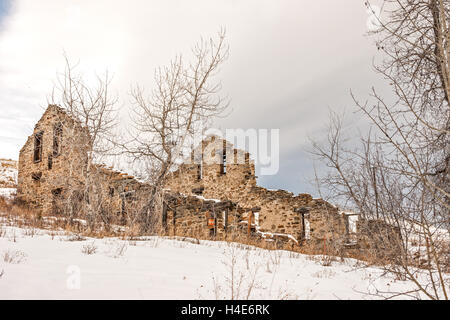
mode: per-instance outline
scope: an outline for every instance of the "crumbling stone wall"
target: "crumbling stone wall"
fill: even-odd
[[[145,203],[147,197],[150,192],[150,186],[138,181],[133,177],[123,172],[116,171],[103,165],[95,165],[93,168],[96,180],[94,186],[96,189],[93,193],[98,195],[101,202],[101,208],[103,215],[104,222],[115,224],[126,224],[135,218],[139,213]]]
[[[68,188],[73,189],[81,188],[82,184],[83,171],[86,167],[86,155],[82,147],[84,138],[86,139],[85,133],[79,124],[74,121],[58,106],[50,105],[36,125],[33,131],[20,151],[18,169],[18,198],[23,201],[36,207],[47,213],[52,213],[56,198],[64,198],[64,193]],[[55,131],[57,125],[61,125],[61,133],[55,146]],[[78,143],[73,143],[72,139],[76,136]]]
[[[246,233],[245,225],[241,223],[245,213],[249,209],[245,209],[230,201],[224,201],[210,200],[195,196],[185,196],[174,193],[165,194],[165,204],[162,217],[164,232],[172,237],[177,235],[203,238],[218,238],[225,239],[228,235],[233,236]]]
[[[371,220],[360,218],[357,222],[358,235],[357,233],[359,248],[368,251],[377,259],[387,259],[394,262],[396,257],[401,257],[400,253],[403,247],[402,242],[402,236],[399,227],[394,226],[382,220],[373,219]]]
[[[207,198],[218,199],[222,201],[230,200],[245,208],[259,208],[259,232],[284,234],[290,235],[299,242],[307,237],[311,239],[336,238],[342,239],[346,237],[345,220],[336,207],[320,199],[313,199],[309,194],[300,194],[296,196],[289,192],[282,190],[269,190],[256,185],[255,165],[249,154],[242,150],[235,149],[230,143],[217,137],[213,136],[205,140],[192,154],[190,163],[183,164],[169,178],[165,188],[188,195],[195,193],[200,194]],[[299,208],[303,208],[303,212],[299,212]],[[226,159],[224,171],[224,156]]]
[[[18,185],[17,196],[19,200],[39,210],[44,214],[64,214],[72,218],[84,215],[82,201],[96,201],[101,205],[97,208],[104,222],[116,223],[120,221],[125,222],[134,206],[130,203],[143,193],[146,186],[127,174],[115,171],[102,165],[93,164],[90,169],[91,183],[90,190],[86,190],[86,172],[88,163],[89,135],[87,130],[79,123],[66,114],[60,106],[50,105],[37,123],[33,131],[20,151],[18,167]]]

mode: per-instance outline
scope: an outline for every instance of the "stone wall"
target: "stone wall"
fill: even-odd
[[[87,130],[74,120],[60,107],[50,104],[20,151],[18,166],[18,188],[17,195],[19,200],[31,206],[45,214],[64,214],[70,217],[83,217],[86,212],[86,201],[90,201],[91,205],[100,215],[104,222],[125,222],[131,210],[136,207],[130,203],[137,197],[135,192],[142,193],[147,187],[128,174],[115,171],[102,165],[92,164],[88,167],[89,136]]]
[[[203,141],[200,147],[194,150],[189,163],[182,164],[169,178],[165,187],[175,192],[179,192],[187,195],[195,193],[200,194],[206,198],[213,198],[223,201],[230,200],[245,208],[259,208],[258,230],[263,233],[272,233],[289,235],[297,241],[301,241],[307,238],[312,239],[344,239],[346,235],[345,218],[339,214],[338,209],[325,201],[320,199],[314,199],[308,194],[295,195],[283,190],[270,190],[257,186],[254,161],[250,159],[249,154],[242,150],[234,149],[230,143],[217,137],[213,136]],[[226,160],[225,170],[223,170],[223,161],[224,153]]]
[[[86,155],[82,147],[82,141],[86,139],[85,134],[81,127],[76,123],[59,107],[50,105],[36,125],[33,131],[20,151],[18,169],[18,198],[23,201],[41,210],[46,213],[50,213],[53,209],[53,204],[57,194],[61,197],[69,185],[71,189],[80,188],[83,183],[83,173],[86,168]],[[55,131],[58,124],[62,124],[62,130],[55,146]],[[37,138],[41,146],[37,149]],[[74,137],[80,142],[74,143]]]
[[[218,238],[225,239],[228,235],[233,236],[239,234],[245,234],[247,230],[245,225],[241,223],[248,209],[245,209],[230,201],[219,201],[196,196],[185,196],[173,193],[170,193],[165,195],[165,205],[163,209],[163,223],[164,231],[167,235],[174,236],[186,236],[200,238]]]
[[[397,257],[401,257],[401,251],[403,247],[402,242],[402,236],[399,227],[394,226],[382,220],[378,220],[374,219],[370,220],[360,218],[357,223],[358,234],[357,235],[359,248],[366,250],[378,259],[388,259],[391,261]]]
[[[246,151],[236,149],[228,141],[212,136],[202,142],[200,146],[192,152],[191,158],[168,177],[165,187],[169,194],[163,212],[163,223],[166,233],[173,235],[181,234],[207,238],[213,232],[215,236],[223,236],[233,230],[246,233],[251,232],[265,238],[277,238],[290,239],[299,244],[304,242],[321,244],[330,241],[336,244],[348,243],[349,237],[348,217],[331,204],[321,199],[314,199],[308,194],[295,194],[282,190],[269,190],[257,185],[254,162]],[[85,216],[87,200],[104,223],[123,224],[135,221],[151,191],[151,187],[124,173],[116,171],[103,165],[91,164],[88,171],[87,153],[89,140],[87,130],[71,118],[58,106],[50,105],[36,125],[20,152],[18,166],[18,199],[40,210],[45,214],[64,214],[71,217]],[[380,234],[388,239],[397,239],[400,232],[379,222],[360,221],[357,225],[356,239],[362,248],[373,248],[379,241],[372,236]],[[206,223],[214,218],[214,231]],[[85,179],[89,176],[89,184]]]

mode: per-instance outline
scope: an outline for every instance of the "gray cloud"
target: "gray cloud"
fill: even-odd
[[[327,120],[328,108],[339,110],[353,105],[349,93],[350,87],[364,97],[373,84],[387,90],[371,69],[372,59],[376,53],[372,40],[365,36],[368,16],[362,2],[326,0],[307,1],[287,0],[279,1],[265,0],[233,1],[225,0],[153,0],[109,1],[103,0],[92,2],[45,0],[17,0],[11,14],[4,19],[0,40],[0,134],[16,141],[0,138],[0,157],[17,158],[20,147],[32,130],[35,121],[39,118],[55,80],[56,72],[64,67],[62,53],[66,52],[72,60],[80,61],[79,69],[91,76],[108,68],[114,75],[114,86],[125,109],[129,103],[128,92],[131,84],[139,83],[149,89],[153,86],[153,70],[158,66],[167,64],[174,54],[182,52],[188,56],[190,46],[201,36],[211,36],[222,26],[226,27],[232,54],[219,76],[222,80],[224,92],[232,98],[232,112],[227,118],[216,121],[215,125],[222,128],[279,128],[281,137],[280,174],[260,178],[259,182],[265,186],[279,188],[283,187],[295,192],[312,191],[305,178],[311,173],[312,163],[303,151],[308,135],[316,134]]]

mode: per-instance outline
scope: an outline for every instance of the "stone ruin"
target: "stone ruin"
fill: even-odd
[[[256,181],[254,161],[250,159],[249,153],[235,148],[228,142],[215,136],[211,136],[203,141],[199,150],[193,150],[190,163],[182,164],[177,171],[173,172],[167,181],[166,188],[172,191],[187,195],[200,195],[206,198],[224,201],[232,201],[253,214],[257,218],[254,226],[257,232],[264,238],[284,237],[298,243],[306,240],[317,241],[328,239],[344,242],[348,236],[348,229],[346,225],[347,218],[339,212],[338,208],[321,199],[314,199],[308,194],[293,195],[292,193],[282,190],[269,190],[257,185]],[[196,155],[202,156],[195,160]]]
[[[172,202],[171,208],[165,216],[167,220],[165,224],[173,235],[180,234],[192,235],[194,229],[196,234],[209,235],[222,235],[229,232],[230,226],[239,231],[260,237],[265,240],[290,242],[299,245],[307,244],[314,248],[323,248],[325,244],[338,248],[372,248],[374,240],[367,226],[377,225],[377,231],[381,230],[391,238],[399,236],[399,232],[383,221],[366,220],[351,212],[345,212],[322,199],[315,199],[309,194],[295,194],[282,190],[270,190],[256,185],[255,164],[247,151],[237,149],[229,142],[216,136],[210,136],[194,149],[189,160],[179,166],[177,170],[171,173],[166,185],[167,190],[195,200],[186,206],[186,199],[176,204]],[[198,207],[194,204],[200,199],[209,199],[210,205]],[[212,216],[215,223],[208,223]]]
[[[204,237],[223,235],[234,230],[258,236],[263,239],[289,241],[300,245],[307,243],[321,245],[326,241],[343,246],[370,242],[367,235],[360,231],[344,212],[322,199],[314,199],[308,194],[295,194],[282,190],[269,190],[256,184],[255,165],[248,152],[234,148],[232,144],[215,136],[209,136],[192,153],[191,159],[180,165],[178,169],[170,174],[165,185],[165,199],[160,222],[165,234]],[[49,105],[21,150],[19,154],[17,199],[48,215],[64,214],[73,218],[83,216],[81,204],[86,193],[84,177],[88,166],[87,150],[89,133],[82,125],[73,119],[59,106]],[[125,173],[115,171],[103,165],[90,165],[90,169],[95,175],[94,194],[101,199],[101,209],[104,222],[120,224],[126,224],[138,201],[148,199],[150,187]],[[364,221],[360,219],[357,223],[360,227]]]
[[[23,202],[46,215],[59,215],[64,214],[73,218],[82,217],[83,215],[81,204],[86,193],[85,187],[86,171],[88,167],[88,159],[87,152],[89,144],[89,134],[83,126],[68,115],[61,107],[54,105],[49,105],[41,118],[34,127],[33,134],[29,136],[25,144],[20,151],[18,166],[18,181],[17,200]],[[89,169],[95,180],[91,187],[93,192],[102,203],[101,210],[108,213],[109,222],[113,221],[117,223],[126,222],[127,208],[137,192],[142,192],[146,187],[128,174],[112,170],[103,165],[92,164]]]

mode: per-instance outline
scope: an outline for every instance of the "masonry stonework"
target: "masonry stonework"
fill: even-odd
[[[282,190],[271,190],[258,186],[254,162],[247,152],[234,148],[232,144],[215,136],[209,136],[192,153],[190,161],[180,165],[178,169],[170,174],[165,185],[164,198],[160,223],[164,228],[163,233],[171,235],[189,235],[195,237],[225,237],[230,234],[242,233],[256,235],[269,240],[291,240],[298,244],[305,242],[320,246],[328,241],[339,247],[356,243],[363,248],[375,248],[377,241],[372,234],[380,235],[394,240],[400,238],[400,232],[384,222],[360,219],[353,229],[349,224],[349,216],[322,199],[314,199],[308,194],[295,194]],[[137,220],[151,193],[151,185],[137,181],[134,177],[99,164],[88,165],[89,133],[82,125],[73,119],[59,106],[49,105],[19,153],[17,198],[47,215],[62,215],[72,218],[86,216],[85,203],[97,202],[96,215],[106,224],[131,224]],[[91,176],[89,186],[86,180],[88,169]],[[395,255],[396,247],[391,250]]]
[[[86,172],[88,165],[89,133],[83,126],[68,115],[61,107],[54,105],[49,105],[41,118],[34,127],[33,134],[29,136],[25,144],[20,151],[18,166],[18,185],[17,196],[19,200],[47,215],[52,214],[60,215],[64,214],[73,218],[83,216],[83,201],[89,201],[85,193],[89,193],[101,201],[101,215],[104,220],[125,222],[130,209],[129,203],[135,196],[135,191],[141,192],[145,189],[143,185],[127,174],[115,171],[102,165],[94,164],[90,165],[90,176],[94,178],[90,190],[86,191]]]
[[[308,194],[293,195],[292,193],[282,190],[270,190],[257,186],[254,162],[245,151],[236,149],[228,142],[215,136],[211,136],[202,142],[198,149],[194,150],[191,158],[192,162],[183,164],[169,177],[166,187],[172,191],[187,195],[200,194],[206,198],[211,198],[223,201],[233,201],[243,208],[258,208],[258,232],[264,236],[283,235],[298,242],[308,239],[315,240],[328,239],[338,241],[344,241],[347,235],[345,217],[340,214],[337,208],[321,199],[314,199]]]
[[[247,209],[241,207],[231,201],[222,201],[207,199],[197,196],[187,196],[175,193],[170,193],[165,195],[165,203],[162,216],[164,231],[167,235],[174,236],[180,235],[198,238],[219,238],[224,239],[230,236],[245,235],[247,231],[246,225],[242,223],[246,216]]]

